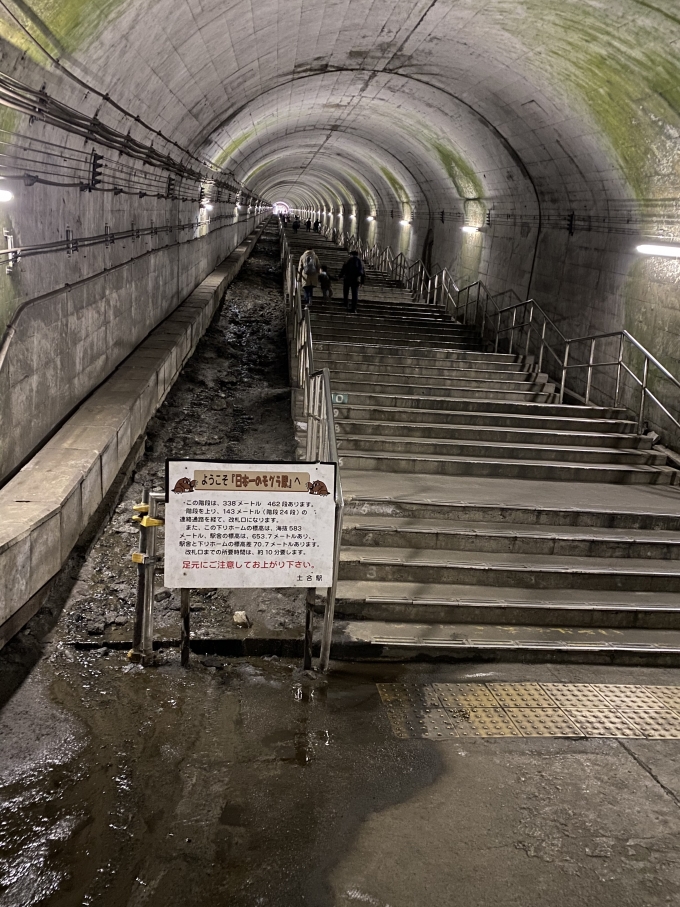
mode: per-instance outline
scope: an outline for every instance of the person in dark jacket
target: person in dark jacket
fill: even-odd
[[[305,223],[306,231],[311,233],[312,223],[311,219],[307,219]]]
[[[352,250],[348,259],[343,265],[338,276],[343,279],[343,299],[348,312],[357,313],[358,297],[358,288],[365,283],[365,272],[363,264],[356,250]],[[349,302],[349,296],[351,290],[352,300],[351,305]]]
[[[301,223],[298,217],[296,216],[295,220],[293,221],[292,228],[294,233],[296,234],[301,225]]]

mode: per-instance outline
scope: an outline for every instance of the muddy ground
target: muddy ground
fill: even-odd
[[[267,232],[236,280],[229,288],[219,312],[147,430],[146,451],[133,473],[133,478],[113,516],[92,549],[65,604],[61,631],[70,639],[110,642],[131,640],[136,590],[136,569],[130,560],[131,551],[137,547],[138,531],[132,520],[132,505],[140,501],[143,486],[163,491],[166,458],[188,458],[222,460],[293,460],[295,447],[290,410],[290,396],[278,241],[275,233]],[[246,611],[254,635],[295,628],[304,622],[304,594],[297,590],[237,590],[199,590],[192,594],[192,635],[199,639],[239,633],[232,620],[234,611]],[[160,569],[156,589],[155,626],[157,639],[177,639],[179,632],[179,593],[164,588]],[[159,535],[159,552],[162,546],[162,530]]]

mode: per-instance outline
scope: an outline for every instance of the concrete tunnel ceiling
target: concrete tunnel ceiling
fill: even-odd
[[[5,0],[1,35],[41,59],[21,25],[80,74],[188,147],[210,149],[212,158],[244,178],[270,159],[284,163],[289,152],[281,138],[308,132],[306,172],[324,174],[328,155],[345,149],[349,163],[353,146],[380,199],[395,195],[380,167],[391,170],[407,191],[438,208],[444,190],[456,196],[480,189],[499,199],[504,188],[500,173],[511,157],[532,177],[541,200],[588,204],[593,197],[668,197],[678,181],[677,127],[680,123],[679,18],[674,0],[566,0],[556,8],[539,0],[419,0],[413,3],[357,0],[267,2],[263,0],[111,0],[96,3],[85,0]],[[361,190],[346,176],[336,175],[352,198]],[[257,172],[251,174],[253,189],[260,185]]]
[[[675,0],[564,0],[558,5],[535,0],[154,0],[1,0],[0,36],[52,73],[51,92],[70,81],[49,62],[39,44],[73,72],[185,148],[215,163],[264,198],[303,207],[413,221],[412,255],[419,255],[427,232],[434,230],[441,263],[485,276],[494,286],[540,291],[556,300],[591,279],[577,276],[556,288],[556,258],[571,255],[564,242],[545,240],[546,231],[580,217],[583,229],[679,238],[680,18]],[[464,241],[452,231],[466,221],[477,224],[486,218],[517,227],[517,236],[499,253],[480,251],[470,268],[451,252]],[[655,272],[630,260],[609,270],[630,275],[638,289],[616,287],[610,292],[640,294],[644,279],[680,279],[668,263]],[[105,117],[107,105],[84,95],[83,107]],[[396,241],[389,223],[381,222],[380,241]],[[635,245],[628,237],[614,243],[618,255]],[[589,240],[598,254],[610,248],[596,237]],[[601,323],[590,313],[583,325]],[[630,318],[619,306],[618,322]],[[574,257],[581,267],[588,254]]]

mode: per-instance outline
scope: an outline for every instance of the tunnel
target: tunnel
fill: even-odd
[[[0,11],[2,54],[2,284],[0,307],[0,471],[10,512],[43,514],[34,483],[10,489],[22,469],[49,469],[43,446],[139,346],[276,208],[320,220],[323,228],[425,263],[431,273],[446,269],[462,287],[481,281],[491,295],[535,300],[568,338],[627,330],[673,374],[678,373],[678,126],[677,12],[671,2],[569,0],[553,9],[536,0],[424,0],[420,2],[226,3],[222,0],[67,2],[6,0]],[[127,438],[99,469],[100,499],[143,425],[139,415],[122,430]],[[27,589],[4,596],[18,603]],[[82,491],[78,518],[87,511]]]
[[[185,905],[386,907],[668,904],[678,902],[680,667],[680,3],[671,0],[0,0],[0,907]]]

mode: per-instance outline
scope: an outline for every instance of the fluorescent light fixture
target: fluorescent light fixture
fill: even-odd
[[[403,219],[399,221],[402,226],[408,226],[410,225],[410,221]]]
[[[213,205],[208,203],[204,203],[203,206],[204,210],[208,211],[212,211],[213,209]]]
[[[354,219],[356,216],[353,212],[350,216],[351,219]]]
[[[367,221],[372,222],[374,219],[375,218],[371,215],[370,215],[366,217]]]
[[[680,258],[680,245],[671,246],[671,245],[642,244],[642,245],[637,246],[636,251],[642,254],[654,256],[662,256],[667,257]],[[2,195],[0,192],[0,199]]]
[[[461,228],[463,232],[470,233],[474,233],[479,232],[479,228],[478,227],[466,225]]]
[[[0,202],[8,202],[12,200],[14,196],[9,190],[0,190]]]

